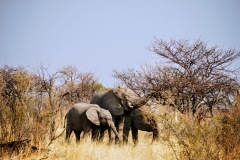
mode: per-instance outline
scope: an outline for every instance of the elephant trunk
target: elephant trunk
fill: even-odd
[[[150,92],[144,96],[140,98],[139,99],[132,103],[133,108],[136,109],[137,109],[146,104],[151,97],[155,95],[153,94],[156,94],[156,92],[152,91]]]
[[[109,126],[113,131],[116,136],[116,138],[117,136],[120,141],[121,139],[119,136],[115,126],[113,122],[112,122],[108,124],[110,125]]]

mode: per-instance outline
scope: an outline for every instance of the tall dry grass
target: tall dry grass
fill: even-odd
[[[140,132],[139,137],[139,144],[135,147],[130,136],[129,139],[129,144],[120,146],[118,145],[109,145],[107,135],[103,142],[92,142],[91,139],[81,139],[80,143],[76,145],[74,133],[71,136],[70,144],[65,142],[65,133],[59,137],[55,139],[50,143],[48,127],[49,117],[42,116],[41,123],[40,120],[30,120],[31,123],[36,129],[31,131],[37,131],[41,133],[31,132],[28,133],[30,140],[30,142],[18,147],[18,149],[14,151],[1,148],[1,155],[0,159],[71,159],[91,159],[95,160],[100,159],[125,159],[144,159],[183,160],[193,160],[197,159],[202,160],[209,159],[211,160],[240,159],[240,107],[233,107],[229,113],[216,112],[213,118],[204,119],[200,124],[196,118],[188,115],[181,115],[179,121],[175,123],[173,113],[166,110],[166,108],[162,107],[158,116],[157,119],[162,125],[162,130],[159,141],[152,144],[152,133]],[[63,126],[63,118],[59,113],[56,123],[57,128],[54,135],[60,135],[64,129]],[[42,113],[40,114],[47,115],[47,110],[46,114]],[[67,111],[66,109],[63,114]]]
[[[176,159],[181,159],[196,160],[194,159],[203,160],[209,159],[212,160],[225,160],[240,159],[240,107],[236,106],[232,107],[230,112],[226,112],[216,111],[214,117],[210,118],[206,118],[199,123],[198,119],[190,115],[182,115],[181,119],[178,123],[172,122],[166,116],[161,116],[159,119],[163,125],[164,130],[161,137],[161,141],[167,143],[169,147],[174,153]]]
[[[49,146],[47,147],[43,144],[39,144],[38,149],[33,151],[30,147],[23,152],[18,154],[12,155],[6,155],[1,158],[3,159],[34,159],[47,159],[51,160],[60,159],[69,159],[74,160],[74,159],[78,160],[79,159],[84,160],[95,159],[93,160],[101,159],[108,160],[117,159],[121,160],[132,159],[140,160],[151,159],[165,160],[164,159],[172,160],[170,159],[176,159],[173,155],[172,157],[173,152],[165,145],[158,143],[158,142],[151,144],[151,136],[149,133],[145,133],[141,132],[140,135],[140,143],[136,146],[131,142],[127,145],[122,145],[108,144],[106,139],[102,142],[92,142],[91,139],[81,139],[80,144],[76,144],[74,135],[71,136],[71,141],[68,143],[65,142],[64,135],[55,141]]]

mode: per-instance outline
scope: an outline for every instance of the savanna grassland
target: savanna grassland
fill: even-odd
[[[185,40],[173,40],[167,41],[156,38],[149,50],[163,59],[169,62],[165,65],[160,61],[154,65],[146,65],[137,70],[131,68],[121,71],[114,70],[112,75],[117,81],[116,86],[121,86],[129,88],[141,97],[151,91],[158,93],[159,97],[154,98],[160,108],[158,114],[154,115],[155,120],[162,125],[159,141],[152,143],[151,133],[140,132],[138,145],[134,146],[130,136],[128,145],[109,145],[107,135],[103,142],[93,142],[89,139],[82,139],[79,145],[75,143],[74,135],[72,134],[70,143],[65,143],[64,116],[74,103],[81,102],[89,103],[95,93],[104,90],[111,90],[100,84],[93,72],[82,72],[74,65],[65,66],[55,72],[51,72],[49,67],[40,64],[35,68],[13,67],[6,65],[0,68],[0,159],[71,159],[134,159],[195,160],[240,160],[240,108],[239,69],[233,67],[234,62],[240,58],[240,52],[234,49],[227,49],[217,46],[211,46],[200,38],[193,41]]]
[[[159,122],[162,123],[162,132],[159,141],[151,143],[152,137],[152,133],[140,132],[139,137],[139,144],[135,146],[134,145],[131,140],[131,135],[129,138],[129,143],[126,145],[122,145],[108,144],[107,134],[102,142],[92,142],[90,138],[82,139],[80,143],[76,145],[74,133],[71,137],[69,144],[65,142],[65,131],[61,136],[61,134],[64,129],[63,126],[58,128],[55,134],[60,136],[55,139],[49,144],[48,135],[44,135],[45,139],[40,136],[26,145],[23,145],[13,151],[12,149],[7,150],[1,149],[1,159],[79,159],[92,159],[96,160],[104,159],[108,160],[115,159],[160,159],[166,160],[177,159],[219,159],[223,160],[228,159],[240,159],[240,153],[239,151],[240,147],[240,138],[239,134],[240,130],[240,109],[236,107],[231,112],[225,113],[217,111],[213,118],[207,118],[199,122],[196,118],[185,115],[178,114],[178,123],[174,119],[174,113],[170,112],[163,107],[160,107],[161,114],[158,115]],[[63,119],[59,121],[59,127],[63,125]]]
[[[104,159],[108,160],[113,159],[176,159],[174,151],[170,149],[166,142],[162,141],[151,143],[152,139],[152,133],[144,132],[140,131],[139,136],[139,144],[135,146],[134,145],[131,138],[131,134],[129,137],[129,143],[126,145],[117,145],[108,143],[108,137],[107,132],[103,141],[104,142],[94,142],[89,138],[81,139],[80,143],[76,144],[74,132],[72,133],[69,144],[65,140],[65,132],[63,126],[64,119],[59,119],[57,126],[61,126],[55,132],[56,135],[62,135],[54,139],[50,144],[48,139],[49,135],[34,137],[35,140],[21,146],[17,146],[15,150],[2,148],[1,153],[2,159],[87,159]]]
[[[35,154],[29,155],[28,159],[40,159],[44,158],[49,159],[87,159],[104,159],[108,160],[117,159],[169,159],[176,159],[171,155],[171,151],[166,149],[166,146],[159,144],[151,144],[147,137],[144,138],[145,134],[141,134],[141,142],[137,146],[133,146],[133,144],[123,145],[122,146],[116,145],[109,145],[105,142],[100,143],[96,142],[93,142],[89,139],[82,140],[79,144],[76,144],[75,141],[70,142],[69,144],[65,143],[63,139],[59,140],[55,142],[50,146],[48,151],[40,152]]]

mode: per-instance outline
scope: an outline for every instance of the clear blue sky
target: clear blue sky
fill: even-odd
[[[154,63],[159,60],[156,55],[147,50],[155,36],[166,40],[182,38],[192,40],[201,37],[211,44],[223,45],[225,49],[234,48],[240,50],[240,0],[150,0],[0,0],[0,68],[4,65],[32,67],[36,66],[39,61],[47,65],[54,71],[66,65],[75,65],[79,70],[84,72],[89,71],[94,72],[99,79],[100,82],[107,86],[112,87],[114,80],[111,76],[113,69],[122,70],[129,68],[136,68],[145,63]]]

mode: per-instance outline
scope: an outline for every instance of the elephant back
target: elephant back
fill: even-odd
[[[80,112],[80,114],[84,112],[86,110],[91,107],[95,107],[100,108],[98,105],[94,104],[81,103],[77,103],[72,106],[72,110],[75,110],[72,112],[77,113],[79,114]]]
[[[101,91],[103,92],[99,92],[93,96],[92,101],[91,99],[90,104],[98,104],[99,105],[100,104],[102,100],[105,95],[105,93],[106,95],[108,91]]]

